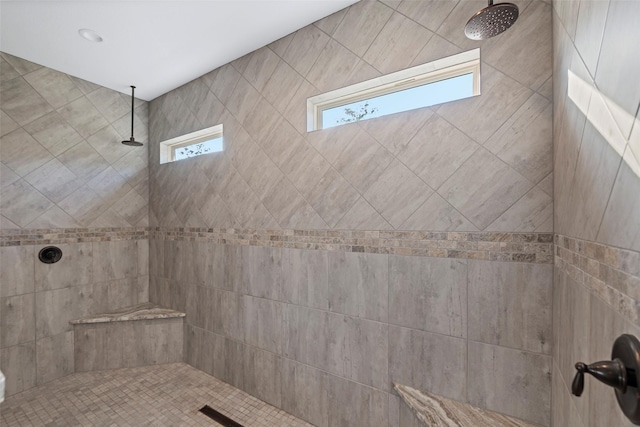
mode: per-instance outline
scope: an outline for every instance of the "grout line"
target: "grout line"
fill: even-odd
[[[469,297],[470,275],[470,270],[471,266],[469,262],[466,262],[466,319],[465,342],[466,352],[465,365],[466,369],[465,382],[465,402],[469,403],[469,379],[470,375],[469,352],[469,319]]]
[[[610,205],[612,195],[616,187],[616,183],[618,183],[618,178],[623,167],[625,163],[624,160],[624,155],[629,148],[628,143],[625,150],[621,156],[619,162],[616,172],[616,174],[612,182],[610,191],[607,198],[607,202],[604,206],[597,230],[594,236],[595,239],[598,239],[606,214],[609,209],[609,203]]]

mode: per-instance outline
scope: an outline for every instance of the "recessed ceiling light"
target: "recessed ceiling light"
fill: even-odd
[[[90,29],[81,29],[79,30],[78,31],[79,35],[85,39],[94,42],[101,42],[104,40],[103,39],[99,34],[94,31]]]

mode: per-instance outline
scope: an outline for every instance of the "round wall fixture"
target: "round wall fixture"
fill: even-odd
[[[47,246],[40,250],[38,257],[40,261],[46,264],[52,264],[58,262],[62,256],[62,252],[60,248],[53,246]]]
[[[79,35],[85,39],[92,42],[101,42],[104,40],[103,39],[99,34],[94,31],[90,29],[81,29],[79,30],[78,31]]]

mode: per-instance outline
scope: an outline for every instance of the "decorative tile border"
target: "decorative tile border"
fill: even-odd
[[[318,250],[407,255],[437,257],[536,263],[545,263],[549,264],[553,262],[553,233],[510,233],[474,232],[358,231],[272,229],[219,229],[151,227],[149,234],[150,239],[170,240],[208,241],[223,244],[247,246],[263,246]]]
[[[141,228],[80,228],[58,229],[22,229],[0,230],[0,246],[15,246],[146,239],[207,241],[231,245],[280,247],[302,249],[406,255],[536,263],[553,263],[553,233],[457,232],[377,231],[298,230],[286,229],[226,229],[147,227]]]
[[[626,318],[640,326],[640,252],[632,251],[561,235],[555,235],[555,263],[557,267],[578,283],[599,297],[618,311]]]
[[[32,245],[55,244],[87,242],[113,241],[118,240],[139,240],[148,239],[149,231],[148,227],[141,227],[139,228],[76,228],[54,229],[10,229],[0,230],[0,247],[7,246],[19,246]]]

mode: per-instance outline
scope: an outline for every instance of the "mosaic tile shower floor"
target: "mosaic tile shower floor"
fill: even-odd
[[[291,415],[253,397],[236,388],[183,363],[170,364],[75,374],[9,397],[0,406],[0,423],[3,427],[26,426],[66,427],[79,426],[139,427],[144,426],[218,426],[220,425],[198,411],[206,404],[247,427],[310,427],[307,423]]]

